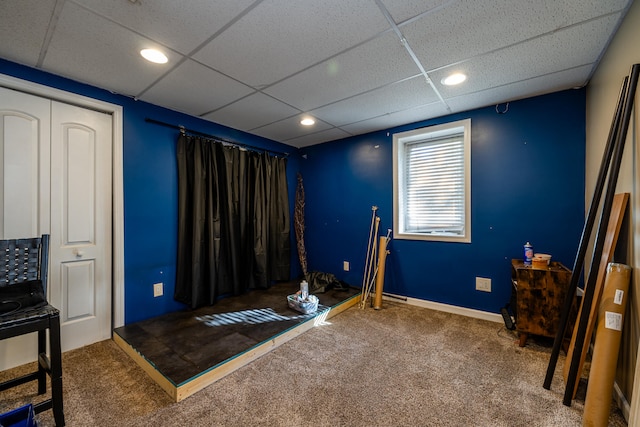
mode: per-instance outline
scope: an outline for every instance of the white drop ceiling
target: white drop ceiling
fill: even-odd
[[[2,0],[0,18],[0,57],[294,146],[302,147],[462,111],[586,85],[633,0],[223,0]],[[170,60],[164,65],[148,63],[139,56],[140,49],[151,47],[162,49]],[[440,80],[455,71],[466,73],[468,80],[455,88],[442,85]],[[304,128],[298,121],[307,114],[316,118],[316,125]]]

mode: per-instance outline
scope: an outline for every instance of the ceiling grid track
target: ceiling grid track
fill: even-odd
[[[201,114],[198,116],[205,116],[227,107],[235,103],[256,93],[260,93],[289,106],[299,111],[297,114],[284,118],[284,120],[306,112],[268,93],[265,90],[295,76],[303,73],[321,64],[338,57],[363,45],[385,34],[391,30],[387,29],[363,41],[323,59],[307,66],[299,70],[294,73],[281,78],[271,83],[259,86],[252,86],[244,82],[240,82],[252,88],[255,92],[246,95],[227,104]],[[315,106],[314,109],[325,107],[330,104]],[[250,130],[254,130],[268,125],[270,124],[265,124]],[[339,102],[349,98],[344,98],[331,103]]]
[[[257,0],[249,6],[233,19],[187,54],[182,57],[175,65],[154,81],[137,95],[136,98],[140,98],[153,87],[181,65],[188,60],[192,60],[225,76],[249,87],[252,87],[238,80],[233,77],[221,72],[221,71],[214,69],[194,59],[193,56],[205,46],[227,30],[238,21],[259,5],[264,0]]]
[[[436,95],[450,114],[452,110],[446,102],[421,63],[414,52],[409,43],[400,30],[394,19],[381,1],[382,0],[375,0],[380,10],[406,50]]]
[[[42,68],[46,54],[47,54],[49,46],[58,22],[61,13],[66,0],[57,0],[44,38],[36,66],[38,68]]]
[[[374,0],[357,3],[341,0],[321,0],[313,2],[292,2],[285,0],[238,0],[231,2],[194,1],[184,8],[172,0],[25,0],[5,3],[0,16],[0,58],[107,90],[111,93],[146,102],[247,133],[297,147],[303,147],[461,113],[502,103],[585,86],[632,6],[633,0],[538,2],[505,2],[501,0],[474,2],[455,0],[417,1]],[[167,65],[149,65],[138,55],[142,48],[155,47],[169,56]],[[442,82],[455,71],[470,76],[462,85],[448,86]],[[306,115],[314,116],[315,124],[304,128],[299,120]]]

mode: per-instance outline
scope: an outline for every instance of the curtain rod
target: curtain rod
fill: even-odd
[[[204,133],[199,131],[188,129],[181,125],[175,125],[153,119],[148,117],[144,119],[146,122],[168,127],[179,130],[183,134],[188,133],[193,134],[220,141],[224,143],[229,144],[236,146],[253,150],[267,152],[282,155],[286,157],[290,155],[288,153],[255,146],[225,139],[217,136]]]

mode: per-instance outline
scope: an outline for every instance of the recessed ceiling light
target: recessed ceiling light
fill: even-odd
[[[466,79],[466,75],[461,73],[454,73],[445,78],[440,81],[445,85],[456,85],[461,83],[465,81]]]
[[[167,63],[168,59],[165,54],[155,49],[143,49],[139,52],[144,58],[151,62],[162,64]]]
[[[300,123],[305,126],[310,126],[314,124],[315,124],[315,120],[311,118],[303,118]]]

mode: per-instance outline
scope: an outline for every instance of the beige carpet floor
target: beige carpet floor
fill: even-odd
[[[584,407],[584,389],[570,407],[562,405],[564,386],[561,374],[564,358],[560,358],[551,391],[542,387],[550,353],[549,342],[530,340],[526,348],[518,348],[516,335],[499,324],[425,309],[394,302],[386,302],[382,310],[352,308],[298,337],[179,403],[174,402],[122,351],[110,340],[65,353],[63,359],[66,421],[69,426],[525,426],[581,426]],[[0,413],[13,409],[34,398],[36,387],[34,383],[0,393]],[[611,426],[626,426],[619,410],[613,406],[609,420]],[[37,415],[41,427],[53,426],[51,410]],[[26,371],[26,366],[0,373],[0,380]]]

